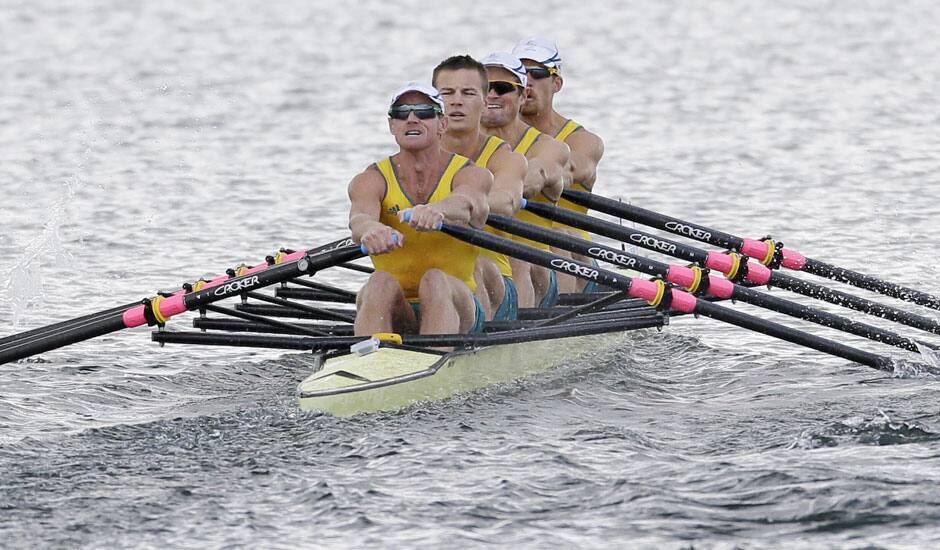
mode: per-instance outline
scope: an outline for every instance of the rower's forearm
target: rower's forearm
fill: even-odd
[[[510,191],[505,189],[493,189],[488,196],[489,213],[507,216],[512,216],[519,210],[521,203],[522,193]]]
[[[437,204],[444,217],[446,222],[461,225],[470,225],[474,227],[480,228],[484,226],[490,210],[485,195],[471,196],[460,193],[454,193]]]
[[[543,194],[550,199],[557,200],[561,195],[564,189],[565,183],[565,171],[563,166],[553,166],[555,167],[546,168],[546,180],[544,185]]]
[[[465,225],[470,222],[472,217],[473,205],[471,198],[459,193],[454,193],[449,196],[435,205],[436,209],[443,214],[445,223],[461,225]]]
[[[362,236],[377,226],[383,225],[381,222],[364,213],[352,215],[350,218],[348,226],[351,232],[353,240],[357,243],[361,241]]]
[[[539,166],[531,166],[535,163],[530,163],[530,166],[523,183],[523,197],[527,199],[533,198],[542,192],[546,181],[546,175],[544,169]]]

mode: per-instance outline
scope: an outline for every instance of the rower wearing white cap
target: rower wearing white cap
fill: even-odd
[[[528,200],[556,203],[564,187],[564,172],[569,156],[568,146],[543,134],[520,118],[520,109],[525,98],[526,72],[522,63],[518,58],[506,53],[498,52],[489,55],[481,61],[486,68],[489,80],[489,89],[481,122],[485,132],[510,142],[514,151],[524,154],[529,164],[524,182],[523,195]],[[557,279],[554,271],[511,258],[513,277],[518,290],[520,307],[551,307],[557,300],[558,294]],[[551,227],[551,222],[522,209],[516,216],[524,221],[545,227]],[[520,238],[515,238],[528,245],[547,250],[548,246],[538,242]]]
[[[433,334],[462,333],[481,330],[485,315],[475,295],[474,267],[478,248],[433,230],[442,222],[483,227],[488,213],[486,197],[492,183],[492,175],[462,156],[445,151],[440,144],[448,122],[444,115],[444,103],[437,90],[430,86],[410,82],[393,95],[388,115],[389,128],[399,147],[398,152],[369,166],[351,181],[348,192],[351,203],[349,225],[354,239],[367,248],[376,269],[358,294],[355,333],[361,335],[391,332]]]
[[[440,92],[445,102],[448,125],[443,138],[443,148],[467,157],[480,167],[488,169],[493,175],[494,181],[487,198],[491,213],[512,217],[520,208],[527,162],[521,153],[514,152],[503,139],[483,133],[480,124],[488,88],[487,71],[481,63],[468,55],[457,55],[444,60],[433,71],[432,83]],[[518,299],[509,258],[505,255],[481,248],[476,267],[477,297],[482,301],[488,320],[513,320],[517,317]],[[486,231],[505,237],[509,235],[487,226]]]
[[[512,50],[512,54],[521,59],[527,70],[527,97],[521,108],[522,118],[525,122],[567,144],[570,149],[570,158],[567,170],[566,186],[578,190],[591,192],[595,183],[597,167],[604,152],[604,145],[602,139],[576,122],[561,115],[553,107],[553,96],[562,89],[564,82],[561,73],[562,60],[557,47],[553,41],[540,37],[530,37],[519,42]],[[593,285],[589,288],[584,287],[584,281],[568,275],[559,275],[559,283],[562,292],[574,292],[583,289],[589,292],[594,290]],[[588,209],[561,198],[557,205],[585,214]],[[556,223],[556,227],[585,238],[591,238],[587,232]],[[579,260],[588,261],[587,258],[576,256]]]

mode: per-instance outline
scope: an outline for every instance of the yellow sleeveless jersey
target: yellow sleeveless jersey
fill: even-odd
[[[533,127],[529,127],[523,135],[519,143],[515,146],[514,151],[518,152],[525,155],[542,133]],[[519,220],[548,229],[552,229],[552,223],[551,221],[536,215],[522,208],[516,215]],[[516,236],[512,236],[513,240],[537,248],[544,250],[551,250],[549,245],[528,239]],[[555,202],[541,194],[529,200],[553,205]]]
[[[478,166],[488,170],[488,163],[494,153],[506,142],[500,138],[493,136],[489,136],[480,153],[474,162]],[[480,254],[490,258],[495,262],[501,274],[505,277],[512,278],[512,269],[508,257],[504,254],[499,253],[483,248],[477,248]],[[511,238],[511,234],[486,226],[485,231],[498,236],[506,238]]]
[[[422,232],[412,229],[409,225],[398,220],[398,212],[416,206],[403,189],[394,170],[391,158],[385,158],[374,164],[386,180],[386,192],[381,205],[380,222],[401,232],[404,238],[403,247],[388,253],[370,256],[376,270],[386,271],[397,279],[409,301],[417,301],[419,283],[425,272],[436,268],[464,282],[474,292],[476,288],[474,269],[478,248],[437,231]],[[470,161],[465,157],[454,154],[426,204],[435,204],[452,194],[453,177]]]
[[[583,127],[578,123],[569,119],[554,137],[554,139],[564,142],[573,133]],[[558,202],[558,206],[586,215],[589,210],[585,207],[572,202],[562,197]],[[582,235],[583,238],[590,240],[590,234],[583,230],[574,228],[557,222],[553,222],[553,227],[567,229],[573,229]],[[571,182],[570,188],[576,190],[590,192],[584,185],[578,182]]]

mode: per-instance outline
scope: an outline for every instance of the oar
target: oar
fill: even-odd
[[[912,340],[893,332],[869,325],[737,285],[726,279],[707,274],[702,269],[676,265],[670,265],[586,240],[575,236],[553,231],[513,218],[490,214],[487,223],[497,229],[578,254],[663,278],[669,282],[685,288],[693,293],[705,292],[720,299],[737,300],[880,342],[919,353],[918,345],[936,349],[933,345]]]
[[[193,292],[179,292],[170,296],[157,296],[151,299],[146,299],[127,309],[112,309],[54,325],[42,331],[32,331],[16,337],[0,345],[0,364],[9,362],[123,329],[146,325],[163,324],[172,316],[199,308],[205,305],[263,287],[317,271],[362,257],[364,253],[359,246],[347,238],[308,252],[304,251],[292,253],[280,259],[280,263],[273,265],[263,264],[245,270],[235,277],[222,277],[204,284]]]
[[[766,240],[759,240],[743,238],[648,210],[582,191],[566,190],[563,194],[564,198],[585,207],[720,247],[738,251],[745,255],[756,259],[769,266],[776,267],[780,265],[793,270],[802,271],[917,304],[940,310],[940,297],[871,276],[806,257],[798,252],[783,247],[782,243]]]
[[[773,271],[758,263],[747,263],[746,259],[737,255],[705,250],[571,211],[567,209],[533,201],[526,201],[525,208],[543,217],[657,252],[699,264],[723,273],[736,282],[746,281],[754,284],[775,286],[807,296],[904,324],[931,333],[940,334],[940,321],[869,300],[788,275],[779,271]]]
[[[506,254],[515,258],[627,292],[631,296],[645,299],[653,305],[664,305],[681,312],[698,314],[804,346],[884,371],[893,371],[892,361],[886,357],[861,350],[711,303],[679,289],[669,288],[661,281],[651,281],[623,276],[616,273],[537,249],[472,228],[443,224],[440,230],[465,242]]]
[[[141,304],[140,300],[127,304],[38,328],[8,336],[0,339],[0,352],[16,343],[34,339],[47,335],[57,334],[70,328],[92,324],[103,318],[111,316],[116,313],[122,313]],[[283,252],[277,257],[268,255],[264,264],[259,264],[251,268],[244,268],[238,271],[228,269],[226,274],[209,281],[203,280],[196,284],[197,289],[216,286],[236,276],[257,272],[277,263],[299,258],[305,254],[316,254],[353,244],[352,239],[348,237],[304,251],[289,251]],[[180,290],[171,294],[184,294],[193,290],[193,285],[188,283]]]

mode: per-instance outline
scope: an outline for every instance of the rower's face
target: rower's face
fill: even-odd
[[[518,117],[520,107],[524,99],[525,89],[517,86],[511,91],[501,94],[492,89],[488,90],[485,100],[485,107],[481,121],[483,126],[491,128],[505,126]],[[500,66],[488,66],[487,72],[490,83],[498,81],[510,82],[518,84],[520,80],[510,71]]]
[[[388,120],[390,131],[398,144],[403,150],[420,150],[438,144],[447,126],[447,119],[442,116],[435,116],[425,119],[420,118],[415,112],[410,112],[405,120],[401,120],[390,117]],[[395,102],[395,106],[410,105],[426,105],[433,106],[434,102],[426,95],[416,91],[411,91],[404,94]]]
[[[560,75],[554,74],[540,79],[534,78],[530,75],[527,81],[527,96],[521,108],[522,115],[536,115],[542,112],[546,112],[552,108],[552,101],[554,94],[560,91],[563,81]],[[528,59],[522,60],[526,68],[547,69],[547,67]]]
[[[483,112],[486,83],[478,71],[471,69],[458,69],[456,70],[443,70],[438,73],[435,83],[445,102],[446,107],[445,111],[448,122],[448,130],[457,132],[478,129]]]

